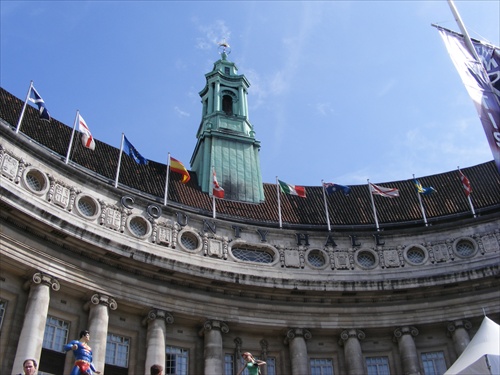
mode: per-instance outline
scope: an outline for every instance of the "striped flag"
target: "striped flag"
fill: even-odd
[[[305,187],[292,185],[287,183],[280,180],[278,180],[279,185],[282,192],[290,195],[293,195],[301,197],[306,198],[306,192]]]
[[[383,187],[370,183],[369,184],[370,190],[373,195],[379,195],[381,196],[390,198],[399,197],[399,190],[395,188],[389,188]]]
[[[223,199],[224,197],[224,189],[221,187],[220,186],[217,180],[216,175],[215,169],[213,169],[213,196],[218,198]]]
[[[465,192],[466,196],[469,196],[471,194],[472,190],[470,182],[468,178],[463,174],[461,170],[459,170],[460,178]]]
[[[190,180],[190,176],[187,170],[183,164],[178,160],[172,157],[170,157],[170,170],[173,172],[178,173],[182,175],[182,180],[180,181],[184,184],[185,184]]]

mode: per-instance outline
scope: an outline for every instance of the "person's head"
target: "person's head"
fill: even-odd
[[[244,352],[242,355],[243,359],[248,362],[250,362],[254,361],[254,359],[251,353],[249,352]]]
[[[37,369],[37,363],[35,359],[27,359],[23,362],[23,366],[24,374],[27,375],[33,375],[36,373]]]
[[[85,338],[88,340],[90,339],[90,334],[88,330],[82,330],[79,335],[80,339]]]
[[[161,365],[155,364],[153,366],[152,364],[150,371],[151,375],[163,375],[163,367]]]

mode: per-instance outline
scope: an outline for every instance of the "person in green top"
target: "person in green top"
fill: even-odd
[[[246,361],[245,367],[244,365],[240,370],[237,375],[241,375],[243,371],[244,371],[246,367],[248,370],[249,375],[259,375],[259,366],[265,365],[267,363],[265,362],[260,360],[256,360],[250,352],[246,352],[242,354],[243,359]]]

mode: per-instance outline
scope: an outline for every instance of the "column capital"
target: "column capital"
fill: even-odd
[[[223,333],[229,333],[229,327],[225,322],[217,320],[206,320],[203,326],[203,327],[202,331],[205,332],[213,330],[219,330]]]
[[[366,335],[365,334],[362,330],[356,329],[346,329],[341,332],[340,336],[339,345],[342,345],[341,346],[350,339],[352,338],[356,338],[357,340],[361,340],[365,339]]]
[[[171,313],[168,312],[164,310],[158,309],[151,309],[143,320],[144,325],[149,322],[153,321],[157,319],[162,319],[168,324],[173,324],[174,322],[174,318]]]
[[[45,285],[49,286],[52,290],[56,291],[60,290],[60,284],[57,279],[50,275],[42,272],[38,272],[34,273],[30,282],[28,283],[32,284]]]
[[[410,335],[414,337],[416,337],[419,333],[418,329],[416,327],[412,326],[403,326],[405,327],[400,327],[395,330],[394,333],[394,337],[398,339],[399,339],[405,335]]]
[[[108,307],[112,310],[116,310],[117,308],[117,304],[116,300],[109,296],[104,294],[98,293],[96,293],[91,296],[90,301],[93,305],[104,305]]]
[[[467,320],[456,320],[454,321],[450,321],[447,326],[447,330],[449,334],[451,334],[459,328],[464,328],[462,329],[468,330],[472,328],[472,324]]]
[[[312,338],[312,334],[311,333],[308,329],[300,328],[290,328],[286,333],[284,343],[288,344],[293,340],[298,337],[302,337],[305,339],[303,340],[308,340]]]

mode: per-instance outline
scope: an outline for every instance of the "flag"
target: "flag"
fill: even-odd
[[[397,197],[399,197],[399,190],[395,188],[389,188],[383,187],[370,183],[369,184],[370,190],[373,195],[378,195],[390,198]]]
[[[468,49],[463,36],[442,28],[438,28],[449,54],[477,110],[481,122],[497,168],[500,172],[500,100],[495,91],[496,90],[488,75],[487,69],[482,65]],[[493,66],[498,62],[494,60],[484,62]],[[490,72],[492,77],[498,76],[494,72]],[[480,51],[483,55],[484,60],[484,51]]]
[[[93,137],[85,121],[82,116],[78,113],[78,122],[79,128],[78,130],[82,133],[82,137],[81,138],[83,146],[92,150],[96,149],[95,148],[95,142]]]
[[[329,183],[323,183],[323,185],[325,189],[328,194],[332,194],[333,192],[340,191],[346,196],[347,196],[350,194],[351,188],[347,186],[339,185],[341,184]]]
[[[414,178],[414,183],[418,193],[424,195],[429,195],[437,191],[432,187],[423,187],[419,181],[415,179]]]
[[[124,135],[124,142],[123,151],[133,158],[136,163],[146,165],[148,164],[148,160],[141,155],[138,151],[128,140]]]
[[[213,171],[213,196],[219,198],[223,199],[224,197],[224,190],[219,184],[216,177],[215,168]]]
[[[461,183],[462,181],[463,188],[465,192],[466,196],[468,196],[471,194],[472,190],[470,182],[468,178],[463,174],[461,170],[459,170],[460,177]]]
[[[31,91],[29,97],[29,101],[30,101],[38,106],[40,119],[48,121],[52,120],[51,119],[51,117],[45,105],[45,103],[41,96],[39,95],[34,86],[31,86]],[[32,95],[33,97],[30,96]]]
[[[286,183],[280,180],[278,180],[280,188],[282,192],[287,194],[294,195],[301,197],[306,198],[306,194],[305,187],[292,185]]]
[[[182,180],[180,181],[184,184],[185,184],[190,180],[190,176],[187,170],[183,164],[179,161],[176,159],[172,157],[170,157],[170,171],[178,173],[182,175]]]

